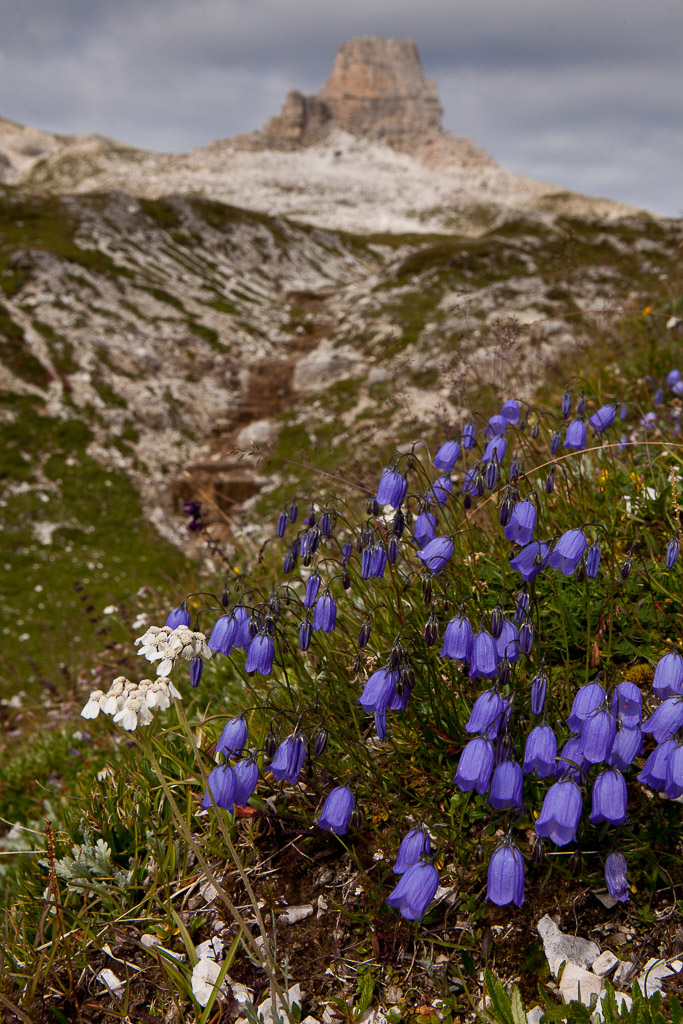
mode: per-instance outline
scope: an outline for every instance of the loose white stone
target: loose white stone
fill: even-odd
[[[561,932],[559,928],[547,914],[538,922],[537,929],[543,941],[546,956],[553,975],[557,977],[557,968],[562,961],[588,968],[599,955],[600,950],[596,943],[579,937],[575,937]]]
[[[315,910],[311,904],[295,906],[288,907],[286,912],[279,916],[278,920],[283,923],[288,924],[293,924],[312,915]]]
[[[616,969],[613,979],[615,985],[621,985],[627,982],[630,973],[633,967],[633,963],[630,961],[620,961]]]
[[[263,1022],[263,1024],[274,1024],[272,1008],[272,1000],[269,998],[262,1002],[258,1008],[257,1015]],[[299,984],[295,984],[288,990],[287,999],[290,1008],[296,1005],[301,1006],[302,999],[301,990]],[[278,1016],[283,1016],[284,1012],[279,1000],[276,997],[276,1007]]]
[[[682,962],[678,960],[667,961],[655,958],[650,958],[646,963],[644,969],[638,977],[638,983],[645,997],[653,995],[655,991],[662,989],[662,980],[679,972],[683,966]]]
[[[603,994],[604,984],[601,978],[574,963],[567,962],[559,982],[560,991],[565,1002],[573,1000],[579,1000],[585,1005],[589,1005],[591,997],[594,993],[599,997]]]
[[[610,950],[606,950],[592,963],[592,971],[600,977],[604,977],[609,974],[619,961],[617,957]]]
[[[117,998],[121,998],[125,985],[110,968],[105,968],[97,974],[97,979],[104,984],[107,989]]]

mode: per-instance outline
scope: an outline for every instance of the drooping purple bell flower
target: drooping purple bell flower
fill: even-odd
[[[680,547],[679,541],[676,537],[672,537],[668,545],[666,554],[665,563],[667,569],[673,569],[678,559]]]
[[[488,801],[490,805],[496,809],[508,807],[522,807],[523,777],[522,769],[519,764],[513,760],[505,760],[495,767],[492,777]]]
[[[560,779],[567,777],[577,782],[581,781],[583,773],[590,767],[583,756],[582,751],[582,736],[572,736],[565,743],[557,758],[553,773],[556,778]]]
[[[517,593],[515,597],[515,607],[514,622],[518,623],[524,619],[528,613],[530,605],[530,598],[525,589]]]
[[[226,723],[216,747],[216,751],[225,755],[241,753],[247,741],[248,735],[248,728],[244,717],[240,716],[233,718]]]
[[[642,725],[642,732],[651,733],[657,743],[661,743],[674,735],[683,725],[683,697],[673,697],[665,699]]]
[[[245,608],[238,605],[233,608],[230,613],[235,623],[234,632],[232,635],[231,643],[233,648],[246,648],[251,641],[250,623],[251,617],[249,611]]]
[[[676,743],[667,761],[667,778],[665,792],[670,799],[676,799],[683,794],[683,748],[680,744]]]
[[[321,583],[321,577],[316,569],[307,579],[303,603],[306,608],[313,607],[316,601]]]
[[[441,506],[445,505],[452,491],[452,482],[448,476],[442,476],[437,479],[426,493],[425,497],[428,501],[437,503]]]
[[[371,571],[372,578],[382,578],[386,569],[387,559],[387,552],[381,544],[377,544],[373,550],[373,557]]]
[[[312,625],[308,615],[300,624],[298,632],[299,646],[301,651],[307,651],[310,645],[312,634]]]
[[[683,658],[677,652],[673,651],[661,657],[655,669],[653,685],[653,693],[660,698],[670,697],[683,694]]]
[[[417,552],[417,557],[421,559],[427,569],[436,575],[443,570],[450,560],[453,554],[453,540],[449,537],[435,537],[421,550]]]
[[[520,501],[515,505],[509,522],[505,528],[504,533],[507,539],[522,546],[529,544],[533,539],[537,518],[537,510],[530,501]]]
[[[580,688],[575,696],[570,714],[567,720],[571,731],[580,732],[583,728],[585,722],[604,702],[606,698],[605,690],[599,683],[595,682],[584,685]]]
[[[229,765],[221,765],[212,770],[207,779],[207,787],[201,805],[202,811],[212,807],[211,796],[212,794],[216,806],[233,813],[236,788],[235,773]]]
[[[616,736],[616,720],[612,712],[606,709],[601,709],[589,716],[584,724],[581,735],[581,752],[586,762],[590,764],[596,764],[606,762],[610,754],[613,743]]]
[[[235,804],[241,807],[246,806],[256,787],[258,780],[258,767],[254,760],[250,758],[244,758],[236,762],[233,768],[236,785],[234,798]]]
[[[385,668],[382,668],[373,673],[366,682],[362,695],[355,703],[361,705],[364,711],[370,713],[380,711],[385,711],[395,696],[397,674]]]
[[[531,685],[531,712],[535,715],[541,715],[544,709],[547,691],[548,681],[547,675],[541,670],[533,679]]]
[[[524,861],[518,849],[510,840],[506,839],[495,850],[489,863],[487,881],[487,899],[500,907],[512,903],[519,907],[524,903]]]
[[[505,417],[500,414],[494,414],[489,420],[485,432],[486,437],[492,438],[504,435],[509,424],[509,422]]]
[[[462,616],[457,616],[449,621],[445,631],[441,656],[456,659],[469,660],[473,635],[472,628],[468,620]]]
[[[504,618],[499,636],[495,640],[496,655],[499,661],[505,658],[513,664],[519,660],[520,652],[519,633],[515,625],[508,618]]]
[[[495,642],[492,636],[486,630],[481,630],[473,635],[471,649],[469,674],[471,679],[480,677],[493,678],[497,672],[498,660],[496,656]]]
[[[466,450],[470,450],[474,447],[476,439],[476,430],[473,423],[469,422],[463,429],[461,439],[461,445]]]
[[[306,750],[304,740],[300,735],[292,734],[280,744],[268,768],[276,779],[288,781],[292,784],[296,784],[306,756]]]
[[[581,529],[567,531],[559,538],[549,558],[549,564],[551,568],[558,568],[565,575],[572,575],[575,571],[587,545],[587,538]]]
[[[605,821],[615,825],[621,825],[626,821],[628,792],[626,783],[620,771],[614,768],[607,768],[598,775],[593,783],[592,796],[592,807],[590,819],[593,824],[598,824]]]
[[[336,623],[336,615],[337,611],[336,602],[333,596],[328,592],[324,592],[316,603],[314,611],[312,627],[314,631],[322,630],[325,634],[334,630]]]
[[[514,425],[520,420],[520,406],[517,400],[512,399],[505,402],[501,410],[501,416],[510,424]]]
[[[409,867],[401,876],[396,886],[386,901],[389,906],[398,909],[405,920],[420,920],[434,897],[439,884],[438,873],[432,864],[417,862]]]
[[[415,540],[418,544],[422,548],[435,538],[437,522],[436,517],[432,512],[423,512],[416,517],[413,530]]]
[[[214,652],[219,652],[225,655],[229,655],[233,645],[233,640],[235,636],[237,628],[237,620],[233,614],[229,613],[218,618],[213,627],[208,643],[209,648]]]
[[[578,418],[571,421],[567,428],[563,447],[575,450],[582,450],[585,448],[586,436],[586,423],[582,418]]]
[[[598,434],[601,434],[612,425],[617,415],[617,406],[614,404],[608,404],[600,407],[595,413],[590,416],[589,421]]]
[[[498,731],[503,710],[503,701],[499,693],[494,690],[490,690],[482,693],[477,697],[468,721],[465,726],[465,730],[469,733],[486,733],[493,724],[497,722],[496,735]]]
[[[269,675],[272,670],[275,651],[273,638],[266,633],[259,633],[252,640],[247,650],[247,657],[245,665],[245,672],[251,672],[256,671],[265,676]]]
[[[171,610],[166,619],[165,625],[172,629],[176,629],[179,626],[185,626],[189,628],[191,624],[191,616],[184,603],[182,605]]]
[[[488,443],[482,457],[483,462],[488,463],[495,455],[501,464],[507,451],[507,441],[503,435],[492,438]]]
[[[382,506],[390,505],[395,508],[399,507],[403,501],[407,492],[407,479],[397,470],[395,470],[390,467],[387,467],[383,470],[376,497],[378,504]]]
[[[435,468],[449,474],[458,460],[460,453],[460,446],[457,441],[453,440],[444,443],[434,457],[433,462]]]
[[[548,564],[550,557],[550,550],[547,544],[537,541],[533,541],[524,547],[518,553],[510,562],[510,566],[520,574],[525,582],[531,582]]]
[[[644,746],[641,728],[638,726],[634,728],[618,728],[607,763],[621,771],[626,771],[631,765],[635,758],[643,752]]]
[[[612,852],[607,856],[605,866],[605,878],[607,887],[611,896],[618,901],[624,902],[628,899],[629,893],[629,886],[627,878],[627,866],[625,856],[620,852]]]
[[[582,811],[582,801],[581,792],[577,784],[568,778],[553,784],[546,794],[540,814],[535,824],[536,834],[544,838],[550,838],[557,846],[563,846],[572,841],[576,841],[576,834]]]
[[[202,658],[199,656],[190,660],[190,683],[193,688],[198,687],[202,676],[204,663]]]
[[[544,778],[549,776],[555,768],[555,760],[557,753],[557,740],[551,727],[545,724],[540,724],[530,731],[526,741],[523,764],[523,773],[528,774],[533,772],[539,777]]]
[[[534,628],[532,621],[528,618],[520,625],[519,636],[519,649],[522,654],[529,655],[531,652],[533,646]]]
[[[319,828],[328,829],[339,835],[346,834],[355,802],[353,794],[347,786],[341,786],[333,789],[326,799],[322,809],[321,815],[316,823]]]
[[[477,737],[468,742],[463,749],[453,781],[461,791],[466,792],[474,789],[481,795],[487,791],[494,766],[495,755],[492,743],[484,737]]]
[[[612,711],[620,720],[624,728],[632,729],[640,725],[642,720],[642,695],[640,689],[635,683],[628,681],[622,681],[615,689],[612,695]]]
[[[403,874],[411,865],[419,862],[423,854],[427,856],[431,853],[431,842],[429,834],[423,828],[411,829],[402,840],[398,850],[396,862],[392,870],[397,875]]]
[[[648,757],[643,768],[637,777],[638,781],[648,786],[656,792],[664,792],[668,781],[668,760],[676,746],[675,740],[671,738],[657,745]]]

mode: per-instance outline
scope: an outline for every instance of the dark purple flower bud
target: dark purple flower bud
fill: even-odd
[[[392,870],[396,875],[401,875],[412,865],[419,862],[424,853],[427,857],[431,852],[431,843],[429,835],[423,828],[411,829],[401,842],[398,852],[396,862]]]
[[[289,507],[288,514],[288,518],[290,523],[294,523],[298,516],[298,507],[296,502],[293,500]]]
[[[341,580],[342,586],[345,591],[350,589],[351,582],[349,573],[345,571],[341,576]]]
[[[203,670],[203,659],[200,657],[195,657],[190,660],[190,683],[193,688],[196,688],[199,684]]]
[[[524,903],[524,862],[518,848],[507,838],[495,850],[490,861],[488,871],[487,899],[497,905],[502,906],[512,903],[519,907]]]
[[[582,389],[579,398],[577,402],[576,411],[578,416],[583,417],[585,413],[586,407],[586,400],[583,388]]]
[[[201,805],[202,810],[212,808],[211,795],[217,807],[228,810],[230,814],[234,812],[234,806],[236,790],[236,778],[233,769],[228,765],[221,765],[212,770],[207,779],[207,787]]]
[[[438,626],[435,614],[431,613],[425,625],[424,634],[424,638],[425,644],[429,647],[433,646],[436,641]]]
[[[573,575],[583,555],[587,545],[587,538],[581,529],[575,529],[564,532],[558,540],[549,558],[549,564],[551,568],[558,568],[565,575]]]
[[[545,483],[545,491],[547,494],[551,494],[554,492],[555,484],[555,466],[553,465],[550,469],[546,478]]]
[[[582,419],[573,419],[567,428],[563,445],[566,449],[581,450],[585,449],[586,435],[586,422]]]
[[[333,631],[336,625],[336,617],[337,611],[335,599],[328,592],[324,592],[315,605],[313,621],[313,631],[321,630],[326,633]]]
[[[313,756],[321,756],[327,750],[329,739],[329,735],[328,730],[321,726],[318,729],[314,735],[313,740]]]
[[[506,760],[496,766],[491,779],[491,785],[488,802],[495,810],[507,807],[522,807],[523,775],[521,767],[513,760]]]
[[[300,624],[298,634],[299,646],[301,651],[305,651],[309,649],[312,633],[312,624],[307,616]]]
[[[462,616],[458,616],[450,620],[446,628],[441,656],[457,659],[469,660],[472,640],[472,628],[468,620]]]
[[[282,567],[282,571],[283,575],[288,575],[294,568],[296,563],[291,551],[287,551],[283,557]]]
[[[653,693],[660,698],[664,698],[683,694],[683,658],[677,652],[673,651],[661,657],[655,669],[653,685]]]
[[[321,577],[316,569],[307,579],[305,593],[303,600],[303,604],[307,608],[313,607],[316,601],[321,582]]]
[[[634,759],[642,753],[644,748],[641,730],[639,726],[633,728],[618,728],[607,763],[621,771],[626,771],[631,765]]]
[[[352,554],[353,549],[353,545],[350,541],[346,541],[343,545],[342,550],[342,555],[345,562],[349,560]]]
[[[392,529],[393,533],[396,537],[400,537],[403,535],[405,528],[405,516],[402,510],[398,509],[395,514],[392,523]]]
[[[589,547],[586,555],[585,566],[585,572],[587,577],[593,579],[597,576],[601,558],[601,547],[597,542]]]
[[[469,422],[463,429],[461,439],[461,444],[464,449],[471,450],[474,446],[476,438],[476,430],[472,422]]]
[[[264,633],[260,633],[253,638],[247,649],[247,657],[245,665],[245,670],[247,673],[256,671],[265,676],[269,675],[272,670],[275,650],[272,637]]]
[[[561,402],[561,411],[563,419],[568,419],[571,413],[572,403],[572,397],[568,388],[566,388],[563,394]]]
[[[618,406],[611,404],[600,407],[589,419],[591,426],[595,429],[598,434],[602,434],[608,427],[610,427],[616,418]]]
[[[531,685],[531,712],[535,715],[541,715],[544,709],[547,691],[548,679],[544,671],[541,670],[533,679]]]
[[[460,453],[460,445],[454,440],[443,443],[433,460],[435,468],[449,474],[458,460]]]
[[[432,576],[426,572],[422,579],[422,591],[424,603],[427,605],[431,604],[432,598]]]
[[[533,772],[539,777],[544,778],[549,776],[555,768],[555,760],[557,753],[557,742],[554,732],[548,725],[540,724],[533,729],[529,734],[526,741],[523,764],[523,770],[526,775]]]
[[[640,725],[642,718],[642,695],[638,686],[630,681],[624,681],[615,688],[612,697],[612,711],[621,721],[624,728],[632,729]]]
[[[371,621],[370,616],[367,616],[361,624],[358,637],[358,646],[360,650],[365,647],[369,641],[371,629]]]
[[[588,717],[584,724],[581,735],[581,752],[585,760],[590,764],[606,762],[609,756],[616,734],[616,718],[609,710],[599,710]]]
[[[537,541],[533,541],[521,549],[517,555],[510,560],[510,566],[518,572],[526,582],[531,582],[547,565],[550,558],[550,550],[547,544]]]
[[[387,559],[390,564],[395,564],[398,558],[399,552],[399,540],[393,535],[389,540],[387,547]]]
[[[417,552],[417,557],[422,560],[426,568],[436,575],[443,570],[450,560],[453,554],[453,540],[449,537],[436,537],[421,550]]]
[[[683,700],[679,697],[666,698],[642,726],[643,733],[651,733],[657,743],[661,743],[675,734],[683,725]]]
[[[327,538],[332,537],[332,517],[328,510],[324,510],[320,517],[320,535]]]
[[[267,757],[272,758],[277,750],[278,742],[278,738],[271,724],[271,725],[264,741],[264,750]]]
[[[171,629],[175,629],[179,626],[185,626],[189,628],[191,624],[191,616],[184,602],[181,606],[174,608],[168,615],[165,624]]]
[[[482,693],[477,697],[465,729],[469,733],[486,733],[491,726],[495,724],[495,736],[498,731],[502,717],[503,707],[503,700],[498,692],[490,690]]]
[[[469,510],[472,506],[472,500],[469,494],[465,494],[463,501],[463,506],[465,510]]]
[[[593,783],[592,796],[592,807],[590,819],[593,824],[598,824],[606,821],[615,825],[622,825],[626,820],[626,814],[628,794],[626,783],[620,771],[614,768],[607,768],[598,775]]]
[[[632,565],[632,560],[630,556],[628,556],[622,565],[620,569],[620,577],[622,581],[626,581],[629,577],[631,573]]]
[[[629,893],[629,886],[627,878],[627,866],[625,856],[620,852],[613,852],[608,855],[605,864],[605,878],[607,887],[612,898],[624,903],[628,899]]]
[[[492,678],[496,675],[498,660],[496,656],[495,643],[492,636],[486,630],[481,630],[473,635],[470,658],[470,668],[469,672],[470,678],[477,678],[481,676]]]
[[[492,743],[484,737],[477,737],[468,742],[462,751],[453,783],[457,785],[461,791],[466,792],[474,789],[481,795],[487,791],[494,766],[495,755]]]
[[[665,563],[667,569],[672,569],[675,565],[678,559],[679,551],[680,547],[678,539],[676,537],[672,537],[668,544]]]
[[[551,437],[550,448],[551,455],[555,455],[559,449],[561,441],[561,436],[560,432],[556,430],[553,433]]]
[[[372,548],[365,548],[361,555],[361,579],[365,580],[369,579],[372,573],[373,555],[374,553]]]
[[[515,505],[509,522],[504,532],[507,539],[522,546],[527,545],[532,541],[537,519],[537,513],[533,504],[528,501],[520,501]]]
[[[373,550],[373,555],[371,573],[372,577],[377,578],[383,578],[387,562],[387,552],[381,544],[378,544]]]
[[[581,791],[575,782],[568,779],[555,783],[546,794],[541,812],[536,822],[535,827],[536,834],[545,838],[550,838],[557,846],[564,846],[571,842],[575,842],[578,825],[582,810],[582,802]]]
[[[499,469],[498,459],[494,456],[489,462],[486,468],[485,480],[487,489],[492,490],[495,488],[498,481]]]
[[[502,609],[498,603],[492,610],[490,620],[490,631],[495,640],[500,636],[503,626],[504,617]],[[500,656],[503,657],[504,653]]]
[[[238,716],[233,718],[226,724],[216,747],[216,752],[226,754],[240,754],[246,744],[248,736],[248,730],[246,722],[242,716]]]
[[[277,522],[277,535],[280,539],[284,536],[288,522],[288,517],[287,512],[284,511],[279,514]]]
[[[499,522],[501,526],[506,527],[510,521],[515,504],[513,498],[508,494],[502,500],[499,507]]]
[[[531,430],[531,438],[535,440],[538,438],[540,431],[540,423],[538,419],[533,423]]]
[[[320,829],[329,829],[338,835],[346,834],[355,802],[354,797],[350,789],[344,785],[332,790],[326,799],[322,809],[322,813],[316,824]]]
[[[541,866],[544,860],[545,852],[545,845],[540,837],[537,837],[534,842],[532,849],[531,858],[533,865],[537,867]]]
[[[383,471],[376,497],[376,500],[380,506],[390,505],[395,508],[398,508],[404,500],[407,490],[407,480],[405,476],[401,475],[399,471],[386,467]]]
[[[409,867],[399,880],[395,888],[386,901],[389,906],[398,909],[405,920],[420,920],[434,897],[439,884],[438,875],[434,865],[422,862],[417,862]]]
[[[437,526],[436,516],[430,512],[423,512],[416,518],[413,530],[414,537],[417,543],[422,547],[429,543],[436,536],[436,524]]]
[[[519,631],[519,649],[522,654],[529,655],[531,652],[533,646],[534,630],[533,623],[527,618],[522,624]]]

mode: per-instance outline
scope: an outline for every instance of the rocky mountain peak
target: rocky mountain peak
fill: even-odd
[[[340,46],[327,82],[317,94],[305,95],[295,90],[290,91],[280,113],[268,121],[262,132],[266,145],[278,148],[292,148],[322,141],[335,127],[357,136],[383,141],[399,148],[409,148],[440,132],[443,112],[435,82],[425,76],[415,42],[407,39],[383,39],[372,36],[356,37]]]

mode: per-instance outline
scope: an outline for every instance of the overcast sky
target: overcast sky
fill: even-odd
[[[289,87],[312,93],[324,83],[339,43],[359,34],[406,37],[416,40],[426,73],[436,79],[444,109],[444,126],[456,135],[474,137],[504,168],[587,193],[619,199],[670,216],[683,216],[683,0],[321,0],[0,0],[0,116],[58,133],[98,132],[146,148],[181,151],[258,127],[279,108]]]

